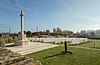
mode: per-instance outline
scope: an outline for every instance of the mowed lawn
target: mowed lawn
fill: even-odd
[[[94,43],[95,41],[95,45],[96,49],[100,49],[100,40],[89,40],[88,42],[84,44],[77,45],[75,46],[80,47],[93,48],[94,47]]]
[[[56,55],[58,54],[62,51],[64,50],[64,46],[62,45],[59,46],[54,48],[53,48],[38,52],[26,55],[32,58],[37,59],[40,61],[41,61],[42,65],[100,65],[100,50],[93,50],[93,48],[91,49],[78,48],[74,47],[68,47],[68,50],[72,52],[72,54],[66,55],[61,56],[63,55]],[[86,46],[91,48],[92,47],[91,43],[93,42],[90,42],[88,43],[83,44],[79,45],[76,46],[82,46],[82,47]],[[97,40],[98,48],[100,46],[99,42],[100,42],[99,40]],[[90,43],[91,46],[89,46]]]

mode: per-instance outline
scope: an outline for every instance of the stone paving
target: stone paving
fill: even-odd
[[[32,42],[32,43],[29,44],[31,45],[20,46],[16,46],[12,47],[14,46],[10,47],[4,47],[12,51],[20,53],[22,55],[24,55],[32,53],[39,51],[41,51],[45,49],[52,48],[58,46],[58,45],[51,44],[43,43],[36,42]]]

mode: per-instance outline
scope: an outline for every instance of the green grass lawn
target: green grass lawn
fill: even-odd
[[[100,40],[90,40],[88,42],[83,44],[77,45],[75,46],[80,47],[93,48],[94,46],[94,41],[96,42],[95,45],[97,49],[100,49]]]
[[[62,58],[62,55],[55,56],[53,55],[59,54],[62,50],[63,52],[64,48],[63,45],[60,45],[60,46],[53,48],[38,52],[26,55],[32,58],[40,60],[43,65],[100,65],[100,50],[85,49],[81,48],[68,47],[68,50],[72,52],[74,54],[64,55]],[[93,40],[89,40],[92,42],[90,42],[83,44],[79,45],[75,45],[77,46],[86,47],[84,46],[88,47],[92,47],[92,43]],[[99,42],[100,42],[98,39],[96,42],[96,45],[97,43],[99,48],[100,46]],[[45,58],[46,57],[48,58]]]

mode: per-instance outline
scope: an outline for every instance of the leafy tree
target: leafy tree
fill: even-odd
[[[53,33],[56,34],[57,31],[54,27],[53,29]]]
[[[31,31],[27,31],[26,34],[28,37],[32,37],[32,35]]]
[[[46,32],[49,36],[50,34],[50,30],[46,30]]]
[[[0,32],[0,37],[2,37],[2,34]]]
[[[74,32],[73,31],[69,31],[69,35],[72,35]]]
[[[95,33],[93,32],[90,33],[91,36],[95,36]]]
[[[57,28],[57,34],[62,34],[62,30],[58,27]]]
[[[53,32],[55,35],[59,35],[57,34],[61,35],[62,34],[62,30],[58,27],[57,28],[53,28]]]

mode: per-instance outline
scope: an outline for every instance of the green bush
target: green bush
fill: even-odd
[[[10,39],[9,39],[4,41],[6,43],[13,43],[15,41]]]
[[[33,42],[33,40],[30,40],[30,42]]]

